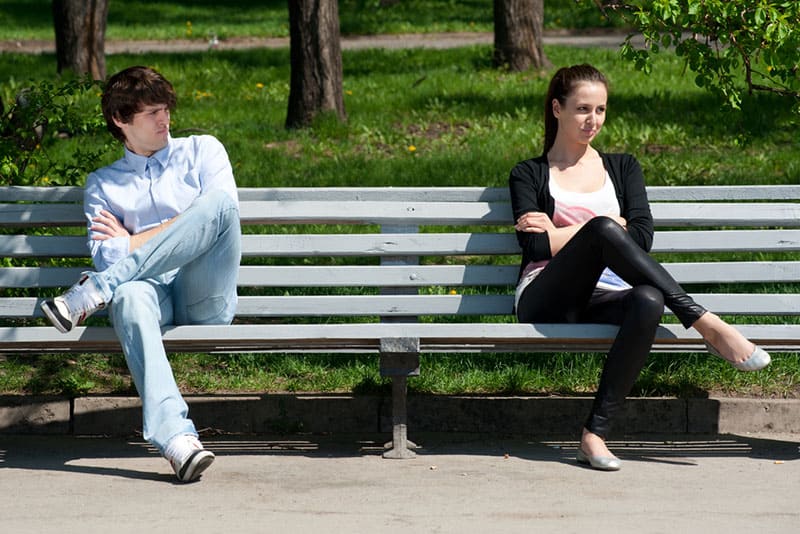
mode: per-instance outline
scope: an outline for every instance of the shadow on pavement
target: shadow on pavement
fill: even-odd
[[[93,437],[8,435],[0,437],[0,469],[17,469],[59,471],[157,481],[175,481],[154,448],[139,437],[128,439]],[[651,462],[687,467],[696,466],[699,458],[761,459],[780,463],[800,459],[798,448],[799,437],[756,437],[732,435],[707,436],[640,436],[608,441],[610,449],[624,461]],[[317,436],[307,435],[280,437],[253,435],[203,435],[203,443],[219,457],[254,456],[278,456],[326,459],[369,457],[380,456],[383,450],[383,435],[372,439],[349,436]],[[553,462],[575,466],[576,439],[543,439],[520,436],[499,437],[482,435],[428,434],[417,437],[421,445],[417,450],[417,459],[408,462],[435,462],[438,456],[465,456],[507,458],[513,457],[534,462]],[[86,464],[87,460],[147,459],[152,458],[153,471],[148,471],[150,463],[143,464],[143,469]]]

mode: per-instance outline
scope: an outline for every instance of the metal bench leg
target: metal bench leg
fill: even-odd
[[[413,458],[417,455],[410,449],[417,448],[417,445],[407,439],[407,382],[408,376],[417,376],[419,372],[419,340],[415,338],[403,338],[397,339],[381,340],[381,375],[392,377],[392,442],[385,445],[389,449],[384,452],[383,457],[391,459],[408,459]]]

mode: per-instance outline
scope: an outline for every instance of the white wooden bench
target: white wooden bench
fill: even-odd
[[[406,430],[406,379],[419,373],[419,353],[604,351],[617,331],[609,325],[519,324],[512,319],[513,288],[518,271],[519,249],[511,229],[511,211],[506,188],[242,188],[240,193],[243,228],[243,258],[240,274],[240,306],[232,326],[186,326],[166,328],[162,334],[169,352],[197,352],[378,353],[382,375],[393,378],[393,435],[384,457],[406,458],[414,455]],[[706,187],[652,187],[648,189],[657,230],[653,250],[699,302],[722,315],[748,317],[740,327],[746,336],[771,351],[800,351],[800,261],[794,261],[800,248],[800,186],[714,186]],[[0,196],[0,257],[6,258],[0,272],[0,353],[118,352],[120,348],[111,327],[101,323],[61,334],[42,320],[39,305],[42,288],[68,288],[89,265],[80,188],[1,187]],[[654,352],[690,352],[704,349],[697,334],[667,320],[657,332]],[[63,258],[76,258],[81,265],[65,267]]]

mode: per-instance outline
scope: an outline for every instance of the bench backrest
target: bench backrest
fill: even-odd
[[[237,315],[243,321],[292,317],[350,321],[353,317],[403,321],[438,316],[472,321],[477,316],[511,316],[520,253],[511,225],[511,209],[506,188],[437,188],[240,188],[243,233],[243,258],[239,279],[241,299]],[[800,186],[709,186],[705,187],[650,187],[648,191],[657,228],[653,252],[702,304],[722,314],[795,316],[800,314],[800,262],[793,260],[800,249]],[[5,258],[0,272],[0,320],[42,317],[37,304],[42,293],[70,286],[89,265],[81,188],[0,187],[0,257]]]

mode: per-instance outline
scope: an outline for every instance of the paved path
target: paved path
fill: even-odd
[[[800,435],[762,434],[620,441],[610,443],[624,461],[623,471],[603,474],[574,464],[575,441],[507,439],[478,436],[426,435],[419,456],[411,460],[383,460],[375,442],[341,436],[323,439],[309,436],[205,438],[206,444],[218,453],[217,461],[199,482],[187,485],[175,483],[168,465],[140,440],[51,436],[0,436],[0,514],[3,532],[14,533],[252,532],[311,533],[528,533],[532,532],[653,533],[788,533],[800,530]]]
[[[463,46],[493,44],[493,33],[465,32],[452,32],[454,33],[342,36],[341,44],[343,49],[386,48],[390,49],[415,47],[434,48],[447,48]],[[213,44],[201,39],[187,40],[183,39],[156,41],[123,41],[111,40],[106,42],[106,54],[157,52],[200,52],[211,48],[222,50],[265,48],[284,48],[289,46],[289,38],[272,38],[238,37]],[[543,44],[548,45],[564,45],[586,47],[618,47],[625,37],[622,33],[604,33],[585,35],[563,32],[545,33]],[[54,42],[42,40],[18,40],[16,41],[0,41],[0,52],[54,53],[55,49]],[[641,38],[637,37],[633,42],[637,44],[641,43]]]

